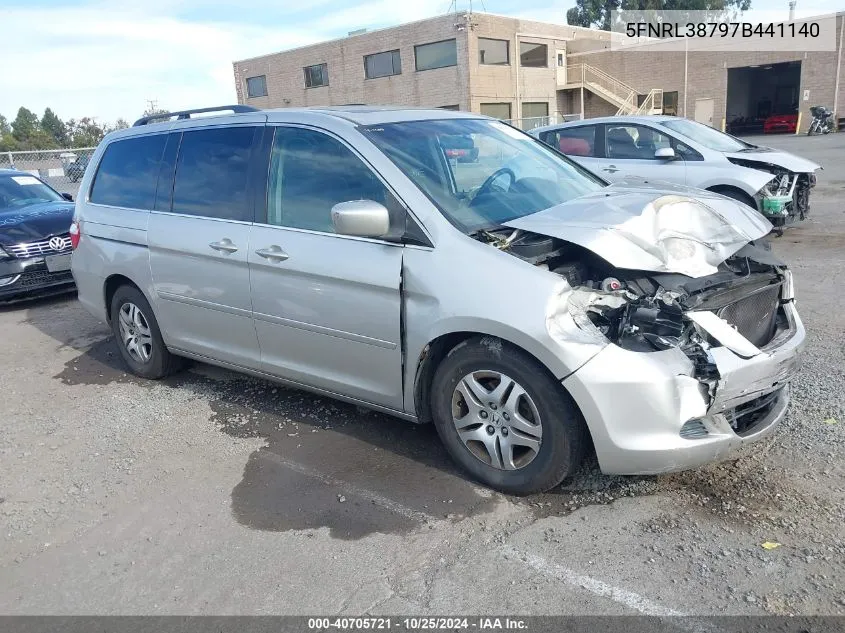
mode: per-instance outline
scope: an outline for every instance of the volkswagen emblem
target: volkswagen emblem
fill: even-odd
[[[66,240],[61,237],[54,237],[49,240],[48,244],[51,249],[55,251],[63,251],[66,247]]]

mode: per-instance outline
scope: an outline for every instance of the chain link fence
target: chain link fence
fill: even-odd
[[[0,152],[0,169],[13,169],[33,174],[61,193],[69,193],[76,196],[82,176],[95,149],[94,147],[82,148],[7,152]]]
[[[581,120],[580,114],[558,114],[547,116],[505,120],[505,122],[513,126],[526,131],[539,127],[561,123],[568,121]]]

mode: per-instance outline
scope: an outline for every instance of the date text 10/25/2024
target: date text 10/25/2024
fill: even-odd
[[[515,630],[528,631],[528,625],[525,619],[505,617],[409,617],[401,618],[379,617],[334,617],[332,618],[308,618],[308,627],[309,631],[348,631],[381,630],[428,631],[484,630],[493,631]]]

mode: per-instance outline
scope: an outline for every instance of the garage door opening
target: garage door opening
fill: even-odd
[[[726,113],[727,131],[734,135],[795,132],[799,107],[801,76],[801,61],[793,61],[782,63],[733,68],[728,69],[727,104]]]

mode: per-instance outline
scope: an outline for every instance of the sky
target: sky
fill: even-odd
[[[232,65],[233,61],[344,36],[351,30],[379,28],[443,14],[449,9],[450,0],[245,0],[240,3],[220,0],[32,0],[25,2],[0,0],[0,113],[12,120],[21,105],[41,115],[48,106],[64,119],[92,116],[102,123],[138,118],[151,98],[162,108],[173,110],[236,102]],[[576,4],[574,0],[473,0],[472,9],[500,14],[565,24],[566,10]],[[812,0],[817,14],[843,8],[844,0]],[[752,0],[752,9],[786,9],[787,0]],[[458,8],[463,11],[471,6],[468,0],[458,0]],[[799,10],[808,4],[799,0]]]

